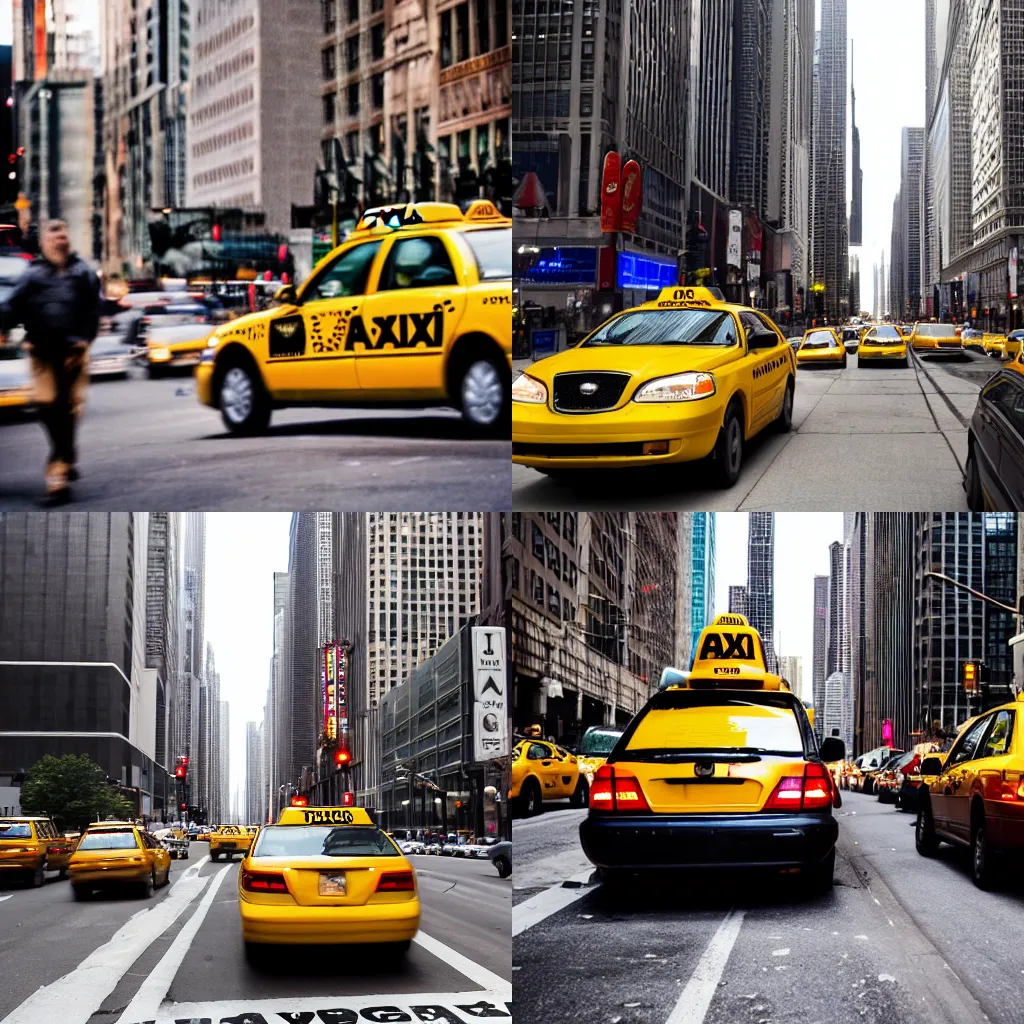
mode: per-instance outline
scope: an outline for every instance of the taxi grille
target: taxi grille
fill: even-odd
[[[513,455],[550,458],[586,458],[643,456],[644,441],[623,443],[591,444],[531,444],[513,443]]]
[[[604,411],[614,408],[618,402],[630,379],[630,374],[618,372],[574,372],[556,374],[553,380],[553,405],[556,411],[578,413]],[[586,385],[593,385],[597,388],[591,393],[585,393],[581,388]]]

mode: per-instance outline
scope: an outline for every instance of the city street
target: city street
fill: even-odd
[[[481,1017],[506,1019],[512,1014],[509,923],[511,883],[500,879],[490,861],[414,856],[423,908],[420,931],[402,966],[387,966],[372,949],[291,947],[281,950],[270,967],[255,971],[244,961],[236,893],[238,864],[213,864],[206,855],[206,843],[192,843],[190,861],[172,861],[171,883],[144,902],[133,894],[96,896],[84,903],[74,903],[69,883],[50,876],[42,889],[22,888],[12,883],[0,890],[0,952],[8,966],[0,996],[0,1019],[6,1024],[140,1022],[163,1024],[183,1019],[261,1024],[274,1020],[347,1024],[357,1021],[434,1021],[460,1024]]]
[[[140,376],[125,380],[99,380],[90,387],[79,439],[81,479],[73,489],[75,505],[90,509],[123,509],[127,500],[132,507],[254,511],[303,508],[364,509],[368,506],[492,510],[510,508],[510,443],[469,438],[454,410],[295,409],[275,411],[267,434],[249,438],[229,436],[217,412],[197,403],[190,376],[153,380]],[[32,509],[41,498],[47,447],[44,430],[33,418],[0,421],[0,509]]]
[[[798,1022],[888,1024],[1017,1024],[1024,983],[1017,941],[1024,888],[1019,876],[1001,891],[981,892],[971,882],[966,853],[943,845],[934,860],[921,857],[914,848],[913,817],[861,794],[843,792],[835,885],[827,897],[809,900],[778,883],[739,882],[733,876],[684,878],[676,888],[663,882],[611,899],[597,882],[578,844],[578,826],[586,811],[558,810],[515,824],[513,948],[517,1009],[523,1020],[627,1024],[794,1024]]]
[[[594,509],[622,507],[623,495],[628,493],[631,509],[756,510],[821,510],[870,507],[904,510],[923,508],[945,511],[967,510],[962,478],[967,429],[981,386],[1000,365],[992,358],[972,352],[951,359],[911,353],[910,368],[860,367],[851,351],[847,370],[799,369],[792,432],[782,435],[766,430],[747,445],[743,470],[737,484],[729,490],[714,489],[700,464],[670,465],[650,474],[601,472],[583,473],[569,481],[555,481],[524,465],[512,467],[513,504],[522,509]]]

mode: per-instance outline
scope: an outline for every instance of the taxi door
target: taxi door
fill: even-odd
[[[360,388],[379,397],[411,398],[443,392],[445,385],[445,355],[452,342],[467,302],[462,257],[441,234],[391,238],[374,291],[364,301],[363,322],[370,337],[356,353],[356,371]]]
[[[357,243],[342,252],[302,287],[299,305],[280,308],[270,320],[268,326],[268,357],[263,372],[272,395],[285,399],[308,400],[344,397],[358,390],[354,361],[354,342],[359,336],[359,317],[373,263],[381,247],[381,240],[375,239]]]
[[[790,355],[788,343],[780,341],[776,346],[764,349],[748,350],[748,359],[752,368],[751,411],[751,431],[756,432],[775,419],[779,412],[789,375]],[[741,312],[740,319],[748,337],[755,331],[775,330],[767,320],[752,312]]]
[[[951,750],[942,773],[931,788],[931,804],[935,828],[965,841],[970,841],[970,807],[971,783],[974,773],[973,761],[983,735],[992,721],[992,715],[987,715],[980,718],[958,741]]]
[[[548,744],[534,741],[530,743],[526,755],[530,768],[540,781],[542,792],[542,799],[554,799],[561,795],[561,785],[559,779],[561,772],[561,763],[554,753],[553,749]]]
[[[578,777],[579,770],[574,757],[570,752],[556,745],[554,749],[558,764],[558,771],[556,777],[556,792],[559,797],[568,797],[572,796]]]

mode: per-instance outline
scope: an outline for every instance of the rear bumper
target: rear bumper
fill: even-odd
[[[820,863],[835,845],[839,827],[831,813],[796,815],[790,814],[750,813],[730,815],[706,815],[608,816],[591,813],[580,825],[581,844],[587,857],[599,867],[635,869],[654,868],[805,868]]]
[[[25,854],[0,855],[0,873],[5,871],[16,872],[34,871],[44,862],[44,858],[39,854],[23,853]]]
[[[148,864],[129,867],[87,869],[70,867],[68,873],[72,884],[86,884],[96,886],[140,882],[150,877],[152,870]]]
[[[409,902],[348,907],[309,907],[253,904],[243,900],[239,901],[243,939],[247,942],[283,944],[383,943],[407,941],[413,938],[419,929],[420,902],[416,899]]]

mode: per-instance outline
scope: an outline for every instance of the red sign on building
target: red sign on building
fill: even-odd
[[[614,232],[620,230],[621,204],[620,181],[620,155],[614,151],[609,151],[606,155],[604,162],[601,195],[601,232]]]
[[[630,160],[623,167],[621,177],[621,231],[635,234],[642,203],[642,174],[639,164],[634,160]]]

